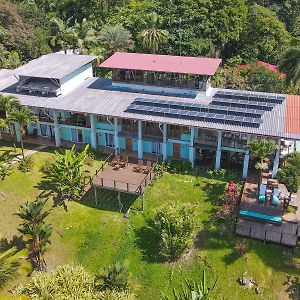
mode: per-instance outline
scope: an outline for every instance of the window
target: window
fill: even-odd
[[[113,147],[115,146],[114,139],[114,134],[106,133],[105,134],[105,143],[106,147]]]
[[[162,143],[154,142],[152,142],[151,145],[151,152],[155,154],[162,154]]]

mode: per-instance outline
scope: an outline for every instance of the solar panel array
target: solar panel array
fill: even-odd
[[[210,122],[251,127],[258,127],[263,123],[262,116],[266,111],[271,111],[276,105],[280,104],[284,101],[285,97],[281,95],[275,95],[251,93],[223,92],[217,92],[211,101],[210,105],[206,106],[196,103],[180,101],[145,98],[138,97],[134,100],[127,109],[127,112],[157,116]]]

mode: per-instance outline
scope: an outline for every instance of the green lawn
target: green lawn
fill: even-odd
[[[140,300],[160,299],[162,292],[169,292],[185,279],[199,279],[203,269],[207,269],[210,284],[218,277],[218,282],[214,297],[216,299],[297,299],[299,293],[300,269],[285,266],[290,257],[299,257],[299,253],[288,248],[276,245],[264,245],[260,242],[249,240],[247,254],[243,257],[237,256],[233,250],[236,239],[224,224],[220,224],[216,227],[210,224],[211,214],[218,208],[213,202],[222,196],[226,182],[211,180],[209,186],[203,183],[207,178],[200,176],[166,174],[158,180],[145,192],[145,214],[140,213],[141,200],[128,195],[121,195],[126,208],[132,204],[129,219],[124,218],[118,211],[118,204],[115,192],[98,191],[98,207],[95,203],[93,191],[89,191],[80,203],[68,202],[66,212],[63,207],[56,207],[48,217],[54,228],[52,243],[46,256],[46,261],[50,269],[60,264],[73,261],[80,263],[93,273],[100,272],[103,267],[118,261],[128,260],[132,287]],[[171,264],[162,262],[157,253],[157,240],[147,225],[147,221],[153,217],[156,209],[168,202],[182,203],[188,201],[197,205],[197,216],[199,233],[195,247],[181,261]],[[43,162],[54,158],[53,149],[47,149],[32,156],[36,162],[34,172],[24,174],[17,170],[0,183],[0,230],[3,236],[10,239],[15,235],[20,236],[17,230],[19,219],[13,214],[18,209],[19,205],[40,195],[47,186],[42,179],[43,175],[39,170]],[[238,277],[244,274],[248,277],[252,277],[258,284],[261,293],[259,297],[254,291],[243,288],[237,282]],[[94,164],[93,169],[101,163],[99,161]],[[49,198],[49,208],[53,201]],[[21,278],[19,282],[27,279]]]

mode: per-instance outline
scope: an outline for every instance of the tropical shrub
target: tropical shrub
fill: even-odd
[[[156,214],[153,221],[152,226],[157,235],[159,242],[159,247],[161,256],[167,260],[172,261],[178,259],[182,255],[184,251],[192,245],[195,232],[196,223],[193,215],[194,213],[194,207],[188,204],[180,206],[174,204],[170,204],[162,207]]]
[[[94,277],[90,274],[81,266],[72,264],[70,265],[63,265],[48,273],[42,272],[38,273],[33,277],[24,285],[19,286],[12,292],[16,295],[23,295],[28,296],[32,299],[47,299],[51,300],[64,299],[68,300],[79,299],[86,299],[93,300],[100,299],[98,298],[94,288]]]
[[[218,180],[227,181],[231,181],[238,182],[240,179],[239,175],[235,172],[231,170],[223,169],[220,169],[216,170],[207,170],[207,172],[206,172],[208,177]]]
[[[99,294],[99,300],[135,300],[136,298],[134,294],[127,290],[122,291],[118,290],[107,290],[103,291],[100,291]]]
[[[12,165],[9,163],[4,162],[0,161],[0,180],[3,180],[13,172],[12,169]]]
[[[127,271],[128,267],[128,265],[125,261],[122,265],[120,262],[116,262],[115,265],[110,266],[106,267],[101,275],[97,275],[96,278],[96,285],[99,289],[104,290],[108,289],[111,290],[119,290],[126,289],[128,286],[128,281],[129,275]]]
[[[173,297],[164,296],[163,300],[209,300],[211,295],[215,289],[217,282],[217,278],[212,286],[213,287],[208,287],[205,269],[202,274],[202,278],[200,282],[196,281],[192,282],[193,281],[185,280],[185,282],[177,289],[173,288]]]
[[[84,192],[85,180],[87,176],[85,174],[86,172],[84,163],[86,158],[88,149],[88,144],[85,149],[81,152],[77,153],[74,146],[69,150],[67,150],[63,153],[55,152],[57,159],[53,164],[53,166],[49,175],[49,178],[57,193],[59,197],[62,201],[66,199],[71,200],[79,200],[83,193]]]
[[[28,157],[23,158],[18,167],[18,168],[20,171],[25,173],[26,172],[31,172],[33,169],[34,165],[34,161],[32,157],[28,156]]]
[[[69,300],[79,299],[94,300],[134,300],[136,296],[128,290],[109,290],[99,291],[95,286],[95,277],[84,269],[82,266],[74,264],[70,264],[68,265],[63,265],[48,273],[40,272],[33,277],[25,284],[19,286],[13,290],[13,295],[23,296],[27,296],[31,299],[40,300],[38,299],[56,300],[60,299]]]

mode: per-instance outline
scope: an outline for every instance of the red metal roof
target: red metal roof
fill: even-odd
[[[203,75],[214,75],[220,64],[222,60],[215,58],[193,57],[177,56],[163,55],[147,54],[131,53],[117,52],[114,54],[100,65],[100,67],[108,68],[112,68],[137,70],[152,71],[174,73],[190,74]]]
[[[300,96],[298,95],[287,95],[286,106],[286,116],[285,121],[286,119],[285,129],[287,133],[289,133],[300,134]]]
[[[274,72],[279,73],[279,77],[281,78],[285,78],[286,76],[286,74],[282,73],[280,73],[277,66],[275,65],[273,65],[263,61],[258,61],[257,64],[266,68],[270,71]],[[238,66],[237,67],[238,70],[243,70],[251,66],[250,64],[243,64]]]

